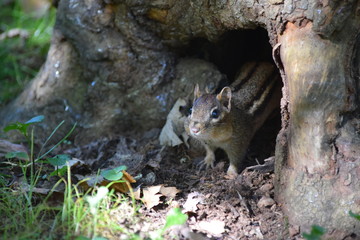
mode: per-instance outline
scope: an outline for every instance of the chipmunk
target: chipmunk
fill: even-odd
[[[280,92],[281,80],[275,66],[269,63],[247,63],[242,68],[239,75],[230,87],[224,87],[219,94],[202,93],[197,85],[195,85],[193,106],[190,114],[184,124],[186,132],[194,138],[199,140],[204,146],[206,151],[206,155],[202,163],[206,168],[214,166],[215,156],[214,151],[218,148],[223,149],[229,158],[230,164],[226,174],[232,177],[236,177],[240,165],[246,154],[249,145],[255,133],[262,125],[268,117],[280,103]]]

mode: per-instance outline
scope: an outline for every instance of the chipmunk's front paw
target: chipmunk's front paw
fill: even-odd
[[[204,159],[204,161],[203,161],[206,166],[207,170],[209,167],[214,168],[215,156],[216,155],[210,154],[212,155],[207,155]]]
[[[210,154],[209,155],[205,155],[207,156],[200,162],[198,166],[199,170],[207,169],[211,167],[212,168],[214,168],[215,156],[216,155]]]
[[[227,171],[227,175],[226,178],[231,179],[236,179],[238,175],[237,168],[232,164],[231,163]]]

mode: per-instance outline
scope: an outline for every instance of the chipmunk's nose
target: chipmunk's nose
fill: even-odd
[[[198,134],[200,132],[200,128],[198,127],[194,127],[194,126],[190,128],[191,133],[196,134]]]

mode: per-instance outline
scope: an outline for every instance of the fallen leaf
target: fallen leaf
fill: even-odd
[[[213,235],[221,235],[224,231],[225,233],[225,224],[223,221],[217,220],[212,220],[210,221],[200,221],[199,223],[199,227],[200,229],[205,231]]]
[[[256,227],[249,232],[250,236],[253,235],[254,235],[258,238],[256,239],[264,239],[264,237],[262,233],[261,232],[260,227]]]
[[[163,196],[173,198],[181,191],[173,187],[164,187],[162,184],[160,185],[148,187],[142,190],[143,195],[141,199],[141,192],[139,187],[135,192],[134,190],[134,198],[138,200],[140,199],[145,205],[148,209],[149,209],[163,202],[159,198]]]
[[[48,195],[51,192],[60,192],[58,191],[46,188],[42,188],[32,187],[32,188],[29,186],[25,186],[24,188],[24,185],[21,189],[22,192],[29,192],[31,191],[32,193],[36,193],[44,195]]]
[[[264,196],[258,201],[257,205],[259,208],[270,207],[275,204],[275,202],[272,198],[265,196]]]
[[[180,190],[179,190],[175,187],[166,187],[162,186],[160,190],[160,193],[167,197],[174,198],[175,198],[176,194],[180,192]]]
[[[167,120],[159,136],[160,144],[164,146],[174,146],[182,144],[184,142],[178,137],[183,134],[184,130],[184,123],[185,117],[179,110],[181,106],[186,106],[186,101],[183,99],[179,98],[174,105],[167,117]]]
[[[163,154],[163,150],[165,149],[165,145],[156,155],[156,156],[152,158],[147,162],[147,166],[148,166],[155,169],[160,169],[160,162],[162,161],[163,157],[162,158]]]
[[[102,176],[97,174],[91,174],[93,175],[88,175],[84,176],[80,175],[76,175],[81,182],[80,185],[86,190],[90,188],[94,188],[94,187],[99,185],[102,186],[108,186],[111,182],[107,180]],[[110,188],[113,189],[118,192],[127,193],[129,192],[131,187],[131,183],[132,183],[136,182],[134,178],[128,173],[125,171],[121,171],[123,172],[123,176],[121,180],[125,180],[121,182],[116,182],[111,184]]]
[[[123,172],[124,176],[123,175],[124,180],[125,180],[130,183],[135,183],[136,181],[131,175],[124,170]]]
[[[93,188],[98,185],[102,185],[101,184],[102,181],[103,183],[104,179],[101,175],[96,174],[86,175],[75,174],[75,175],[79,180],[79,185],[86,191],[91,188]]]
[[[150,159],[148,163],[147,161],[147,166],[148,166],[157,170],[158,169],[160,169],[160,165],[159,161],[156,161],[156,159],[151,159],[151,161]]]
[[[136,200],[141,200],[141,196],[140,198],[141,194],[141,190],[139,186],[134,192],[133,190],[133,195]]]
[[[47,203],[51,205],[55,205],[61,201],[62,202],[64,198],[64,189],[60,186],[59,185],[55,188],[52,186],[51,188],[43,187],[34,187],[29,185],[24,179],[25,178],[21,178],[19,179],[18,179],[16,184],[19,186],[18,190],[16,189],[18,188],[14,188],[15,190],[13,191],[20,191],[23,193],[26,192],[30,192],[33,194],[37,194],[42,195],[47,198]]]
[[[118,182],[114,183],[109,187],[112,189],[113,189],[118,192],[127,193],[130,191],[131,186],[129,182],[125,181],[123,182]],[[109,182],[106,180],[100,184],[103,186],[107,186],[110,182]]]
[[[145,191],[148,192],[148,193],[153,195],[160,192],[160,190],[163,185],[156,185],[158,186],[154,186],[148,187],[144,189],[143,190],[144,193]]]
[[[146,207],[149,209],[163,202],[159,200],[162,195],[158,193],[163,185],[157,185],[159,186],[154,186],[143,189],[143,196],[142,200]]]
[[[202,203],[204,199],[204,195],[200,193],[196,192],[189,193],[187,199],[183,206],[185,212],[194,212],[198,209],[197,204]]]
[[[67,160],[65,164],[61,165],[58,166],[59,169],[66,166],[70,166],[71,168],[76,167],[78,167],[86,165],[84,161],[76,158],[72,158],[71,160]]]

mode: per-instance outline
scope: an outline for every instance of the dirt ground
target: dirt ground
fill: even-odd
[[[190,212],[189,226],[193,230],[204,234],[211,239],[285,239],[288,233],[286,232],[284,218],[279,207],[273,199],[274,194],[273,183],[274,173],[261,173],[257,171],[244,170],[235,180],[227,179],[225,175],[227,164],[223,161],[219,162],[214,169],[209,169],[205,171],[197,171],[192,162],[180,164],[175,160],[169,160],[161,164],[160,170],[156,172],[158,183],[162,182],[169,186],[174,186],[182,191],[177,200],[182,207],[192,198],[200,198],[195,210]],[[216,225],[224,224],[224,232],[218,234],[215,229],[209,229],[215,231],[210,231],[202,226],[204,222],[212,222]]]
[[[84,165],[71,169],[74,183],[89,175],[96,175],[99,169],[110,169],[124,165],[127,166],[127,172],[137,180],[132,185],[134,191],[141,189],[142,193],[141,197],[144,203],[144,189],[161,185],[167,187],[176,188],[175,195],[171,197],[155,193],[158,197],[152,207],[138,201],[140,207],[136,222],[130,219],[127,223],[123,221],[124,215],[129,215],[130,209],[113,214],[122,220],[117,224],[124,224],[123,228],[140,235],[144,239],[149,239],[148,232],[157,230],[164,226],[166,217],[169,211],[175,207],[179,207],[188,217],[186,224],[172,229],[166,233],[165,239],[221,239],[225,240],[240,239],[254,240],[259,239],[287,239],[291,240],[302,239],[298,227],[289,225],[286,217],[282,213],[280,205],[274,200],[274,178],[273,165],[276,134],[279,128],[279,119],[274,118],[267,122],[251,142],[246,158],[243,164],[243,169],[236,179],[229,179],[226,175],[226,171],[229,165],[226,155],[221,151],[216,152],[216,163],[213,169],[199,169],[199,163],[203,160],[205,153],[202,148],[195,145],[189,148],[182,144],[175,147],[165,147],[160,145],[158,140],[160,129],[154,129],[141,134],[135,133],[110,139],[104,138],[82,146],[65,145],[55,150],[54,154],[68,154],[72,158],[81,160]],[[126,239],[127,235],[108,235],[104,232],[105,236],[110,239]],[[52,182],[46,181],[39,181],[39,187],[46,188]]]
[[[136,189],[138,187],[144,188],[161,184],[168,187],[175,187],[180,191],[173,200],[163,199],[163,203],[148,209],[144,206],[139,211],[155,226],[160,226],[164,224],[164,220],[169,210],[175,206],[180,207],[188,216],[187,226],[183,226],[168,233],[167,239],[174,235],[181,239],[301,239],[298,228],[289,226],[288,225],[279,205],[274,199],[274,175],[272,167],[255,170],[250,167],[244,169],[236,179],[228,179],[225,174],[229,163],[223,153],[218,153],[215,169],[199,170],[197,166],[205,155],[197,149],[189,149],[184,145],[173,147],[160,147],[157,137],[160,129],[154,129],[140,136],[130,137],[121,137],[112,140],[104,139],[79,148],[66,150],[65,152],[77,158],[87,161],[93,170],[107,168],[114,166],[124,165],[128,166],[128,172],[133,176],[137,176],[137,182],[132,186]],[[273,155],[276,134],[270,134],[274,129],[262,129],[251,145],[245,166],[257,165],[256,161],[263,163],[264,159]]]

